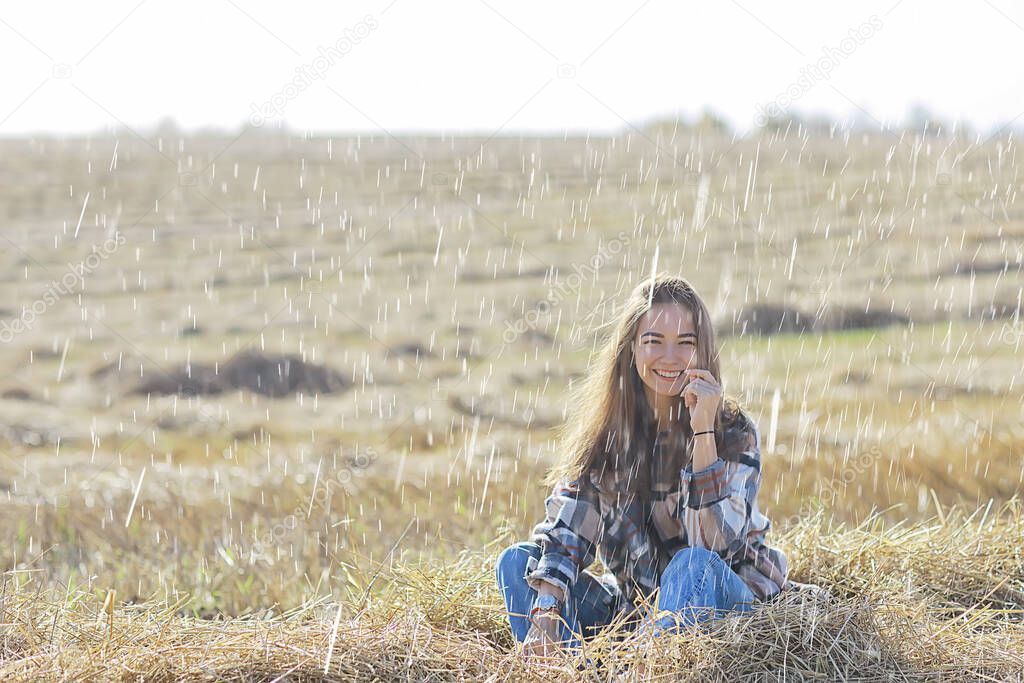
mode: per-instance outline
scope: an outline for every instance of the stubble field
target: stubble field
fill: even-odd
[[[764,477],[759,501],[773,524],[769,542],[787,551],[795,580],[828,585],[838,602],[809,607],[796,598],[649,652],[649,672],[688,676],[1006,680],[1024,672],[1024,555],[1018,498],[1022,488],[1021,314],[1024,231],[1018,139],[1008,132],[990,138],[781,126],[740,138],[720,129],[663,123],[609,137],[314,137],[252,128],[225,134],[130,133],[85,139],[0,139],[0,209],[3,258],[0,339],[0,511],[4,581],[0,602],[0,672],[4,679],[234,680],[574,678],[573,661],[537,673],[517,661],[493,574],[494,558],[543,516],[543,471],[553,460],[570,392],[632,285],[655,270],[679,273],[695,284],[716,317],[725,392],[739,398],[761,425]]]

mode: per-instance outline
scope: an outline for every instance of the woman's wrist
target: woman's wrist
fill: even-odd
[[[552,595],[560,602],[564,603],[565,599],[563,590],[558,586],[546,580],[542,580],[539,584],[537,590],[538,596],[547,595]]]
[[[535,619],[538,619],[545,616],[550,617],[559,617],[563,604],[561,600],[557,598],[550,592],[544,592],[537,596],[530,610],[529,615],[530,621],[536,623]]]
[[[557,622],[561,612],[557,609],[536,609],[530,612],[530,622],[535,625],[543,627],[551,623]]]
[[[701,472],[712,466],[715,462],[719,460],[717,450],[717,441],[714,431],[714,424],[701,421],[696,424],[700,429],[694,428],[693,433],[693,451],[691,465],[693,472]]]

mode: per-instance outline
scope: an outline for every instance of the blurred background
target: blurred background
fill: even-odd
[[[7,65],[0,97],[0,288],[0,509],[3,569],[31,572],[56,586],[116,588],[124,600],[183,595],[198,615],[236,615],[340,592],[356,573],[398,561],[494,551],[525,536],[543,514],[542,474],[557,454],[555,431],[567,415],[569,395],[630,288],[654,270],[681,274],[695,284],[716,317],[725,393],[738,397],[761,426],[764,476],[759,502],[779,534],[819,510],[841,521],[925,519],[952,503],[978,508],[1020,493],[1023,217],[1020,164],[1024,12],[1010,2],[926,3],[915,0],[830,7],[804,2],[769,8],[734,1],[716,5],[453,2],[445,3],[143,2],[46,3],[0,10],[0,56]]]

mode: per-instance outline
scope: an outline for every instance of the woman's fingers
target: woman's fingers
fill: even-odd
[[[718,391],[718,387],[702,379],[694,379],[688,384],[686,389],[692,392],[697,397],[715,395]]]
[[[531,658],[540,656],[544,656],[544,648],[545,644],[543,640],[535,637],[531,638],[529,634],[523,646],[523,653],[526,658]]]
[[[685,385],[680,394],[684,401],[684,404],[688,410],[693,410],[702,397],[713,397],[720,394],[720,389],[717,384],[707,380],[699,378],[693,378]]]
[[[557,643],[558,635],[557,626],[544,628],[540,627],[535,624],[531,628],[523,644],[523,656],[529,659],[536,658],[545,659],[556,655],[555,650],[558,646]]]
[[[688,379],[687,386],[696,383],[700,386],[708,386],[717,388],[720,386],[717,380],[711,372],[703,369],[691,369],[684,371]]]
[[[715,381],[714,375],[709,370],[697,368],[689,368],[683,371],[687,376],[698,377],[710,381]]]
[[[695,398],[700,395],[698,389],[701,387],[706,386],[706,382],[699,379],[692,379],[684,385],[681,395],[686,396],[691,396]]]
[[[679,395],[683,398],[684,404],[688,409],[691,408],[694,401],[693,393],[688,384],[683,387]]]
[[[524,649],[523,653],[524,657],[527,661],[543,661],[551,658],[554,654],[551,649],[551,646],[547,642],[538,640],[524,645]]]

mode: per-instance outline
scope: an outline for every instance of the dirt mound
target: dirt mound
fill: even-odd
[[[417,359],[428,357],[436,357],[435,353],[419,342],[404,342],[390,347],[393,352],[397,355],[407,357],[413,357]]]
[[[170,372],[152,372],[129,393],[136,394],[155,394],[212,395],[241,389],[245,389],[270,397],[280,397],[300,392],[310,394],[326,394],[344,391],[351,385],[341,373],[329,367],[304,361],[297,355],[264,354],[245,350],[220,366],[193,363]]]
[[[742,308],[733,321],[726,321],[727,331],[733,335],[752,334],[763,335],[798,332],[810,332],[813,327],[813,318],[793,307],[774,304],[756,304]]]
[[[942,274],[947,276],[964,275],[995,274],[1000,273],[1007,274],[1015,272],[1019,273],[1024,271],[1024,261],[1011,261],[1007,259],[996,259],[992,260],[976,260],[956,262],[945,269]]]
[[[866,310],[859,306],[850,306],[846,307],[833,307],[815,321],[814,330],[819,332],[883,327],[893,325],[904,325],[910,323],[910,318],[904,315],[886,310]]]
[[[20,387],[14,387],[12,388],[4,389],[0,394],[0,398],[7,400],[28,401],[37,401],[40,399],[27,390]]]
[[[15,423],[11,424],[0,424],[0,439],[11,444],[31,447],[50,446],[64,440],[65,435],[58,429],[48,426]]]
[[[980,313],[975,313],[972,317],[977,317],[979,314],[982,319],[988,318],[992,320],[1017,317],[1018,318],[1024,313],[1024,309],[1015,301],[994,301],[985,305],[980,309]]]
[[[741,309],[733,320],[727,320],[720,327],[725,334],[738,335],[748,334],[767,335],[785,333],[815,333],[881,327],[897,324],[906,324],[911,321],[907,316],[885,310],[866,310],[859,306],[833,306],[820,313],[802,311],[796,307],[777,304],[755,304]]]

